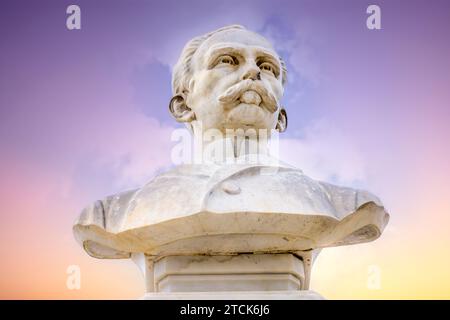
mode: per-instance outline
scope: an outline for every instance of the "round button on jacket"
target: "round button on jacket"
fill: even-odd
[[[236,184],[232,182],[228,181],[224,181],[221,186],[222,186],[222,189],[227,193],[232,195],[239,194],[241,191],[240,187]]]

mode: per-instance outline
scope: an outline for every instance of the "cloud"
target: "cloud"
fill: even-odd
[[[156,60],[152,60],[141,65],[136,65],[131,72],[130,81],[133,88],[134,89],[133,100],[137,107],[146,115],[153,118],[156,118],[165,123],[174,124],[174,118],[170,115],[168,105],[172,96],[171,87],[171,67]]]
[[[281,19],[277,16],[269,16],[265,22],[264,26],[260,31],[274,46],[286,62],[288,69],[289,81],[296,82],[299,89],[305,86],[312,87],[317,87],[320,83],[323,76],[316,48],[317,42],[313,35],[317,32],[311,32],[310,20],[302,16],[297,19]]]
[[[347,136],[341,131],[325,120],[318,120],[311,125],[305,128],[303,138],[280,138],[280,159],[303,170],[305,174],[317,179],[339,184],[352,186],[353,185],[363,184],[366,176],[366,172],[363,155],[354,145],[351,138]]]
[[[73,187],[91,200],[128,189],[140,187],[147,182],[160,171],[171,166],[170,152],[173,145],[170,139],[174,127],[162,124],[157,119],[147,117],[139,112],[122,114],[121,119],[121,127],[119,131],[110,133],[106,140],[99,140],[91,151],[85,153],[83,158],[76,165],[73,172]]]

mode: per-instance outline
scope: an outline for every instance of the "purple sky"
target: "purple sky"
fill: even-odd
[[[81,209],[91,201],[145,183],[156,173],[170,166],[171,131],[178,126],[168,113],[168,103],[171,97],[171,69],[184,45],[190,38],[229,24],[238,23],[269,38],[288,65],[288,81],[284,102],[289,118],[289,128],[283,136],[290,150],[285,157],[313,177],[370,189],[395,213],[392,224],[411,223],[406,217],[415,216],[422,218],[428,203],[448,204],[448,199],[450,116],[450,1],[241,1],[2,1],[0,13],[0,178],[0,199],[9,209],[0,212],[1,233],[32,216],[38,216],[56,231],[54,236],[65,234],[67,246],[72,246],[71,223]],[[382,9],[382,31],[366,29],[366,7],[374,2]],[[82,30],[66,30],[66,6],[78,3],[82,12]],[[54,207],[43,204],[38,211],[14,211],[14,204],[25,199],[47,199]],[[415,206],[409,203],[410,196],[420,194],[427,200]],[[15,254],[6,247],[0,247],[6,256]]]
[[[71,173],[72,187],[90,200],[124,187],[138,186],[168,162],[170,129],[178,126],[167,112],[170,90],[171,69],[186,41],[194,36],[228,24],[239,23],[270,38],[288,64],[289,76],[284,103],[288,111],[289,127],[284,138],[304,138],[316,123],[332,124],[348,141],[379,161],[403,161],[410,157],[409,134],[415,129],[414,138],[426,146],[433,143],[438,146],[447,138],[449,61],[450,47],[447,34],[450,22],[450,4],[445,1],[410,1],[406,4],[399,1],[377,1],[382,9],[382,31],[369,31],[365,25],[367,1],[186,1],[77,1],[82,9],[82,30],[70,31],[65,28],[65,9],[70,1],[16,1],[3,4],[1,12],[0,109],[0,144],[5,164],[32,160],[33,164],[54,172]],[[115,172],[135,166],[134,161],[147,163],[149,170],[136,171],[130,179],[117,177]]]

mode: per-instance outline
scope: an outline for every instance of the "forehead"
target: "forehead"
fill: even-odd
[[[248,30],[242,30],[238,29],[236,30],[228,30],[216,33],[212,36],[202,43],[194,55],[193,60],[198,61],[202,59],[211,49],[218,48],[223,46],[240,48],[247,47],[253,47],[262,48],[264,51],[272,53],[275,57],[277,55],[273,47],[270,42],[260,35],[256,33],[252,32]]]

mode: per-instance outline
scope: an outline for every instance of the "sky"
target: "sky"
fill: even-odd
[[[144,283],[137,267],[130,260],[99,260],[89,257],[76,242],[72,233],[72,225],[82,209],[93,201],[118,192],[141,186],[171,166],[171,132],[180,127],[167,111],[171,95],[171,71],[185,43],[193,37],[230,24],[240,24],[265,36],[287,63],[288,79],[283,100],[289,119],[288,130],[280,136],[281,159],[301,169],[310,177],[342,185],[369,190],[378,196],[392,217],[381,238],[371,243],[322,250],[313,269],[311,287],[328,299],[450,299],[450,169],[450,89],[450,1],[367,1],[363,0],[315,1],[213,1],[111,1],[2,1],[0,13],[0,269],[0,299],[136,299],[144,294]],[[66,9],[71,3],[81,7],[81,30],[68,30]],[[366,9],[371,3],[381,7],[381,30],[368,30]],[[71,290],[67,285],[69,266],[79,266],[81,279],[79,289]]]

